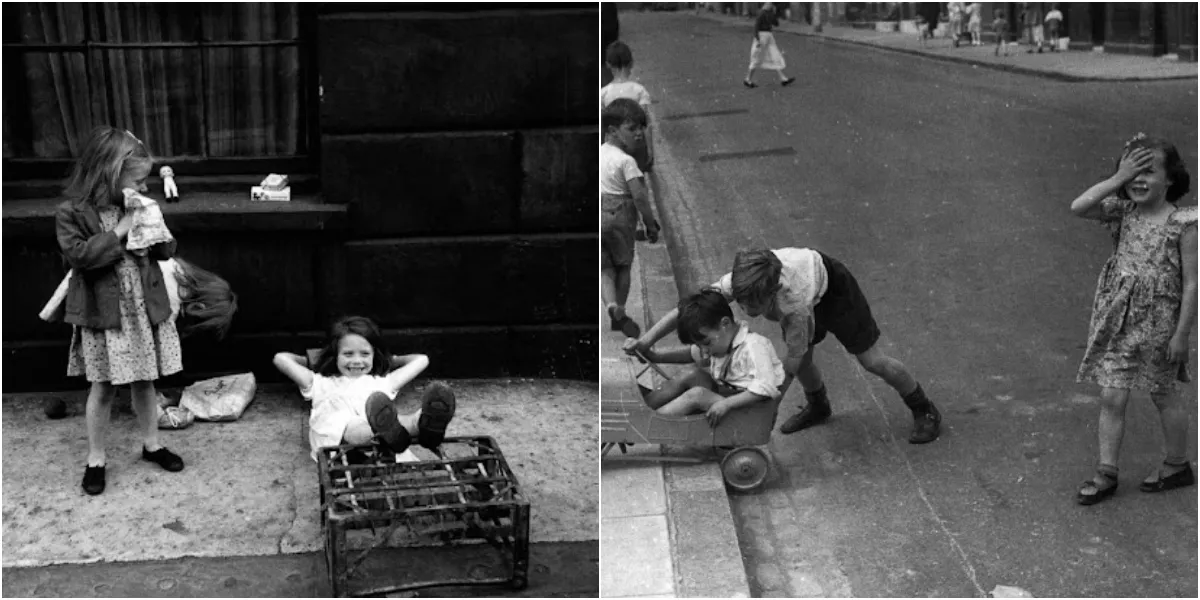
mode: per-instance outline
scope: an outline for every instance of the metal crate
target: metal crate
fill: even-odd
[[[521,590],[527,583],[528,561],[529,505],[495,441],[488,437],[448,437],[441,446],[442,460],[400,463],[369,445],[325,447],[318,454],[322,525],[325,533],[327,567],[334,596],[364,596],[442,586],[507,584]]]

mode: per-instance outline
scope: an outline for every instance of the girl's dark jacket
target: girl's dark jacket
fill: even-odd
[[[120,292],[116,266],[127,252],[115,233],[103,231],[98,212],[94,206],[85,203],[77,204],[69,200],[58,206],[56,214],[56,232],[59,245],[66,261],[76,272],[69,282],[65,305],[64,320],[71,324],[98,330],[111,330],[121,328],[119,300]],[[151,247],[147,256],[134,256],[143,286],[145,303],[150,323],[156,325],[167,320],[171,311],[163,276],[157,261],[170,259],[175,254],[177,243],[173,241]]]

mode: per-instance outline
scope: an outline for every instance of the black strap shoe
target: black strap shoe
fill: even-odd
[[[106,484],[106,473],[105,466],[101,465],[96,467],[90,466],[86,466],[82,484],[84,491],[90,495],[99,495],[105,490]]]
[[[143,445],[142,456],[143,460],[154,462],[167,471],[174,472],[182,471],[185,467],[182,458],[169,451],[166,447],[162,447],[153,452],[148,452]]]
[[[1165,477],[1162,476],[1160,471],[1156,480],[1152,481],[1143,481],[1139,486],[1139,490],[1146,493],[1156,493],[1189,486],[1196,485],[1194,473],[1189,462],[1184,469]]]

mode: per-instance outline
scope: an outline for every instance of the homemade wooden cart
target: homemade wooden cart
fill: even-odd
[[[731,411],[725,415],[715,428],[711,427],[704,414],[681,417],[659,415],[641,399],[601,400],[601,455],[606,456],[615,446],[624,451],[627,444],[640,444],[709,446],[726,453],[720,462],[724,482],[731,488],[745,492],[757,490],[765,481],[770,471],[771,457],[762,446],[768,443],[773,429],[780,400],[776,399]],[[663,380],[671,378],[661,368],[639,355],[639,360],[645,364],[639,367],[630,359],[631,374],[636,381],[652,368]],[[654,457],[654,460],[699,461],[680,457]],[[643,398],[650,390],[647,386],[638,385]]]

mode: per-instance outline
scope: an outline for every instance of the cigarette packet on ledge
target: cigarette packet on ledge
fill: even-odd
[[[261,186],[252,186],[250,195],[252,201],[290,201],[290,186],[282,188],[281,190],[269,190],[265,189]]]

